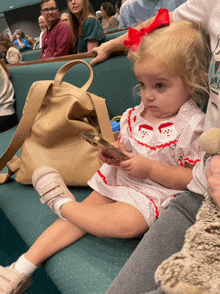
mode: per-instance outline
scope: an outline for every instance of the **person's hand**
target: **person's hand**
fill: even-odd
[[[110,156],[103,151],[105,150],[100,150],[98,153],[98,154],[100,158],[103,162],[108,164],[110,165],[119,166],[120,162],[120,161],[111,156]],[[111,144],[117,149],[122,152],[126,151],[126,149],[122,143],[115,142]]]
[[[220,209],[220,156],[214,156],[211,161],[209,169],[208,169],[206,174],[208,183],[208,192]]]
[[[97,57],[94,58],[90,63],[91,66],[93,66],[108,59],[112,52],[108,49],[109,44],[108,43],[110,42],[105,42],[107,43],[103,43],[98,47],[96,47],[92,49],[92,52],[97,53]]]
[[[149,178],[149,174],[152,168],[152,161],[149,159],[140,155],[136,155],[131,153],[125,152],[123,153],[126,155],[131,159],[125,161],[121,161],[120,164],[121,169],[128,175],[138,179],[144,179]]]

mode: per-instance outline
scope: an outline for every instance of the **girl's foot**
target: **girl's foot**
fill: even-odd
[[[26,292],[31,286],[33,282],[32,277],[28,275],[22,274],[14,268],[15,262],[12,266],[8,267],[4,267],[0,266],[0,293],[5,294],[22,294]]]
[[[65,203],[72,201],[75,201],[75,198],[68,189],[65,184],[63,180],[59,174],[57,170],[52,167],[44,165],[35,170],[32,177],[32,182],[35,189],[40,195],[41,197],[40,201],[43,203],[47,203],[48,205],[54,212],[56,214],[61,218],[65,220],[67,220],[61,216],[60,209]]]

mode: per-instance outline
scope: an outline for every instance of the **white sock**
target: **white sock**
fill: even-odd
[[[57,199],[54,204],[54,207],[53,207],[55,211],[56,214],[62,219],[66,221],[68,220],[64,218],[61,214],[60,210],[62,206],[66,203],[71,202],[69,201],[73,201],[73,199],[71,198],[59,198],[61,199]]]
[[[27,260],[23,254],[22,257],[21,255],[17,261],[16,261],[15,265],[15,269],[21,273],[21,274],[32,275],[38,267],[38,266],[35,265]]]

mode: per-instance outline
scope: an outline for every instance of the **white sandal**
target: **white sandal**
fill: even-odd
[[[15,269],[14,267],[15,263],[10,267],[4,267],[0,266],[0,293],[3,294],[22,294],[26,292],[31,286],[33,284],[32,277],[28,275],[22,274]]]
[[[32,178],[32,182],[35,189],[39,194],[41,197],[40,201],[42,202],[40,203],[47,203],[54,213],[58,214],[54,209],[55,198],[66,198],[67,202],[70,201],[76,201],[75,198],[68,189],[60,175],[57,170],[50,166],[43,165],[34,171]],[[59,214],[58,215],[62,218]]]

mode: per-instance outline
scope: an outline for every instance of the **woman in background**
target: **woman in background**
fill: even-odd
[[[67,0],[68,7],[70,18],[70,23],[72,31],[73,45],[76,46],[77,53],[91,52],[93,48],[100,44],[104,41],[105,35],[100,23],[95,16],[95,13],[89,0],[79,0],[77,1]]]
[[[109,2],[106,2],[102,3],[100,8],[102,17],[102,18],[106,19],[102,22],[102,26],[103,30],[104,30],[115,27],[119,25],[119,21],[118,21],[117,17],[113,16],[115,15],[115,10],[113,5]]]
[[[21,54],[17,48],[9,38],[9,37],[3,34],[0,34],[0,49],[4,54],[6,59],[9,64],[13,64],[22,62],[22,58]]]
[[[30,44],[27,38],[26,37],[25,33],[21,30],[15,30],[14,34],[12,38],[13,43],[14,43],[19,50],[20,51],[30,47]]]

